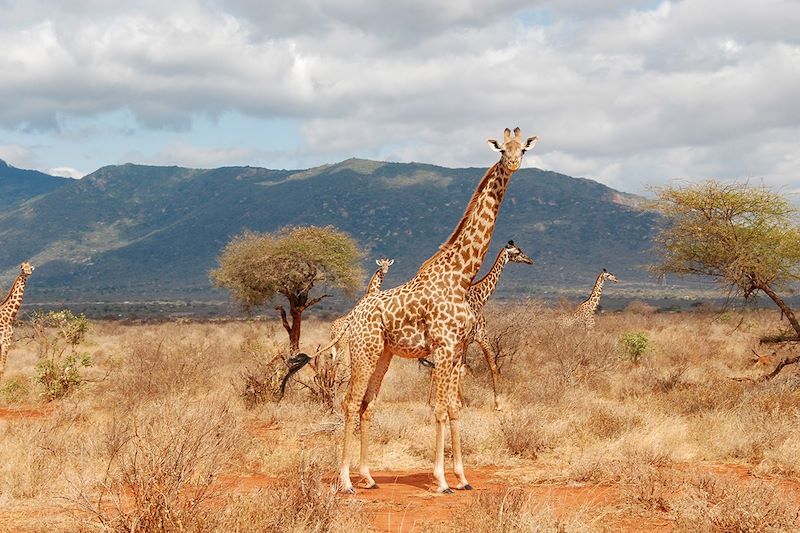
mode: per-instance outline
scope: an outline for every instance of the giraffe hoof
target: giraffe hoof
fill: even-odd
[[[459,490],[466,490],[468,491],[473,490],[473,487],[469,484],[467,484],[462,487],[459,488]]]
[[[379,487],[380,486],[376,483],[373,483],[372,485],[364,487],[369,490],[375,489],[378,489]]]
[[[356,494],[356,493],[355,489],[352,486],[347,488],[342,489],[342,493],[347,494],[352,494],[350,495]]]
[[[448,487],[444,489],[440,489],[439,492],[442,494],[452,494],[454,491],[450,488]]]

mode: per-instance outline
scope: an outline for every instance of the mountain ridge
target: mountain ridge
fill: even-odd
[[[21,198],[0,211],[0,237],[6,245],[0,249],[0,271],[7,283],[21,260],[30,258],[38,267],[29,289],[31,298],[110,299],[163,297],[208,299],[225,297],[225,293],[211,286],[207,271],[216,265],[215,259],[229,239],[243,230],[274,231],[286,225],[331,224],[353,235],[365,251],[364,265],[368,272],[375,256],[391,256],[397,259],[387,279],[387,287],[405,282],[451,233],[485,168],[450,168],[422,163],[397,163],[351,158],[340,162],[301,170],[240,166],[205,169],[127,164],[104,166],[80,180],[71,180],[50,191]],[[603,266],[630,280],[648,281],[641,266],[651,261],[651,240],[660,216],[637,205],[644,199],[584,178],[575,178],[550,171],[524,168],[512,178],[485,263],[490,264],[500,245],[513,238],[537,263],[529,268],[509,268],[501,284],[501,292],[531,292],[538,284],[557,285],[590,284]]]

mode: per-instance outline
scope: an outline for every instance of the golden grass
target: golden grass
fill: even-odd
[[[44,409],[43,416],[0,417],[0,528],[57,531],[359,531],[369,527],[367,512],[357,503],[331,495],[329,480],[334,479],[342,429],[338,404],[332,414],[295,380],[290,383],[286,398],[278,405],[267,395],[247,397],[248,378],[267,373],[263,363],[285,351],[285,332],[274,323],[122,325],[94,322],[86,347],[94,362],[85,385],[63,400],[45,405],[33,379],[35,348],[20,342],[12,350],[0,391],[0,409]],[[768,530],[797,523],[796,509],[770,479],[800,482],[800,378],[791,366],[767,384],[735,381],[731,377],[755,377],[767,370],[753,363],[751,351],[774,326],[775,314],[762,312],[726,320],[707,313],[661,314],[638,304],[621,313],[602,313],[594,334],[558,327],[552,311],[533,301],[524,306],[493,306],[488,315],[489,331],[503,355],[500,385],[502,412],[493,411],[490,376],[477,345],[470,349],[461,418],[467,477],[471,468],[494,466],[510,473],[512,483],[613,484],[622,487],[616,514],[659,513],[678,526],[695,523],[716,532],[737,520]],[[426,403],[430,373],[412,361],[396,359],[387,374],[373,421],[374,470],[430,470],[433,452],[432,410]],[[589,509],[565,517],[517,492],[482,494],[459,519],[453,530],[498,531],[603,530],[606,511]],[[706,474],[711,481],[685,475],[685,465],[734,464],[766,479],[752,486]],[[637,364],[620,352],[619,335],[633,331],[645,333],[649,347]],[[304,323],[304,349],[310,353],[327,339],[327,323],[311,319]],[[779,502],[769,508],[772,518],[762,516],[749,492]],[[242,487],[240,480],[261,475],[266,481],[258,487]],[[309,382],[312,370],[305,368],[297,378]],[[30,508],[57,512],[29,513]]]

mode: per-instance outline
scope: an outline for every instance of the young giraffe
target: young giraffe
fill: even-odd
[[[332,358],[335,362],[340,345],[347,345],[348,340],[347,333],[349,322],[352,312],[352,310],[345,315],[334,320],[331,326],[329,335],[330,341],[334,344],[331,348]],[[379,291],[385,278],[390,266],[394,263],[394,259],[381,258],[375,261],[379,268],[374,273],[368,284],[366,291],[362,299]]]
[[[495,410],[501,410],[497,395],[497,384],[499,372],[496,365],[494,352],[490,344],[486,328],[486,320],[483,312],[483,308],[495,289],[506,264],[510,262],[533,264],[532,260],[512,241],[508,241],[507,245],[500,250],[492,267],[484,277],[470,286],[467,295],[467,300],[475,318],[475,325],[472,332],[467,338],[472,340],[466,346],[474,342],[478,343],[483,353],[491,372]],[[428,362],[428,367],[433,363]],[[431,394],[429,392],[429,403]]]
[[[604,268],[598,277],[588,299],[581,303],[574,312],[559,321],[564,325],[569,325],[578,324],[582,325],[588,330],[592,330],[595,325],[595,313],[598,306],[602,292],[603,285],[606,279],[615,283],[619,280]]]
[[[13,324],[22,303],[23,295],[27,280],[35,268],[27,261],[20,264],[20,272],[13,284],[8,295],[0,305],[0,380],[2,378],[7,361],[8,353],[13,334]]]
[[[369,469],[369,428],[375,399],[393,356],[417,359],[432,355],[435,363],[434,375],[436,390],[435,414],[436,424],[434,476],[438,483],[438,493],[452,493],[444,476],[444,424],[449,417],[455,475],[459,480],[457,489],[472,489],[465,477],[460,445],[459,410],[461,406],[458,394],[461,360],[468,334],[474,326],[474,317],[466,298],[467,292],[485,257],[502,200],[512,175],[520,166],[523,154],[535,145],[537,137],[523,139],[517,127],[513,139],[510,130],[505,130],[503,144],[491,139],[489,143],[502,157],[482,178],[455,230],[439,250],[421,266],[414,278],[402,285],[365,298],[353,310],[349,328],[351,376],[343,404],[344,418],[344,439],[340,472],[341,489],[348,493],[355,493],[350,477],[350,461],[356,417],[360,417],[361,448],[359,471],[367,488],[377,488]],[[311,359],[308,355],[298,354],[290,363],[290,372],[295,371]]]

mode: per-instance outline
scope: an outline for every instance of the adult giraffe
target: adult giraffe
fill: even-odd
[[[436,253],[423,264],[413,278],[401,286],[377,293],[361,301],[353,310],[349,326],[351,373],[347,394],[343,403],[344,419],[344,439],[340,472],[341,491],[355,493],[350,477],[350,461],[356,417],[360,415],[361,451],[359,471],[367,488],[377,488],[369,470],[369,427],[375,400],[392,357],[421,358],[432,355],[434,360],[436,437],[435,441],[436,453],[433,474],[438,483],[438,492],[451,493],[444,474],[444,425],[449,417],[455,473],[458,478],[457,489],[472,490],[464,474],[458,417],[461,405],[458,392],[462,352],[468,335],[474,325],[475,318],[466,299],[467,292],[485,257],[495,225],[497,215],[512,174],[520,167],[523,154],[536,144],[538,137],[522,138],[520,129],[516,127],[513,138],[509,129],[504,130],[504,143],[493,140],[488,141],[493,149],[501,153],[500,160],[490,168],[480,181],[462,217],[452,234]],[[298,354],[290,363],[290,373],[296,371],[311,359],[306,354]]]

